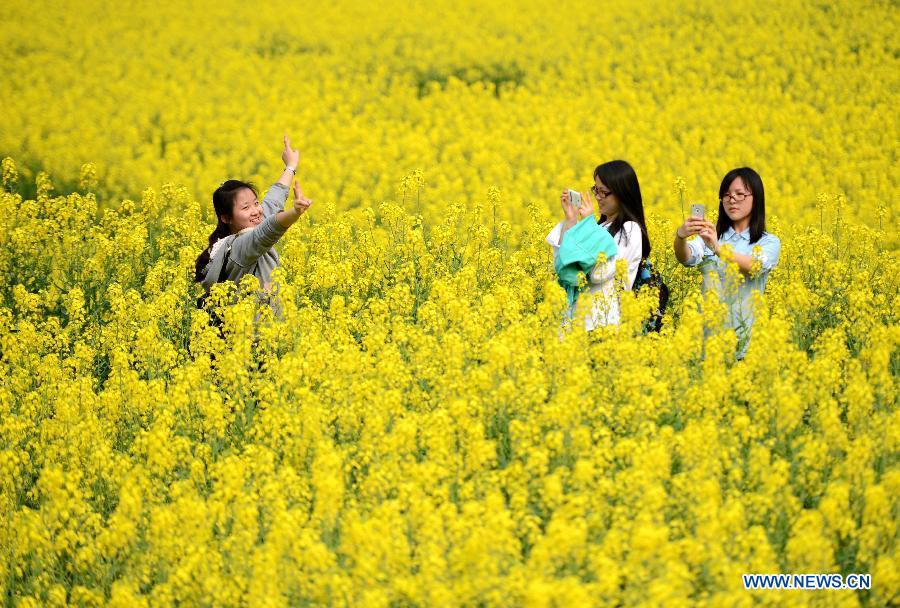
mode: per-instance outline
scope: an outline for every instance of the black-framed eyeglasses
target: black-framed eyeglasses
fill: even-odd
[[[752,197],[752,193],[742,193],[727,193],[721,198],[721,202],[724,203],[730,199],[736,202],[742,202],[748,198],[748,197]]]
[[[591,192],[599,199],[604,199],[613,193],[610,191],[605,191],[601,190],[595,185],[591,187]]]

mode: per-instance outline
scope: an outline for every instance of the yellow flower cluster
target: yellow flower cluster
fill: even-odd
[[[744,605],[790,597],[775,591],[744,591],[739,575],[751,572],[871,572],[872,591],[833,593],[845,605],[888,605],[900,598],[896,515],[900,493],[898,392],[897,252],[880,250],[884,233],[860,226],[786,231],[784,261],[772,279],[745,361],[734,361],[735,334],[711,335],[701,356],[704,327],[717,314],[711,300],[700,311],[697,284],[684,275],[662,334],[642,335],[640,328],[653,299],[622,294],[622,326],[559,334],[565,296],[555,283],[541,239],[552,219],[535,208],[510,239],[477,208],[451,204],[439,219],[408,214],[396,203],[344,214],[327,205],[285,236],[278,278],[285,319],[277,321],[250,296],[223,310],[223,336],[194,305],[193,261],[209,230],[184,188],[165,187],[99,215],[94,194],[42,195],[32,201],[10,192],[0,193],[0,273],[3,285],[0,321],[0,466],[2,470],[0,591],[16,605],[406,605],[576,606],[587,605]],[[409,174],[397,190],[415,188],[420,176]],[[816,603],[817,594],[793,594],[796,603]]]
[[[896,605],[900,600],[900,444],[896,173],[896,7],[889,5],[693,2],[688,9],[657,1],[616,3],[522,2],[348,3],[259,6],[225,1],[129,6],[97,1],[63,13],[39,0],[11,0],[0,23],[2,184],[0,218],[0,593],[13,606],[315,606]],[[673,292],[661,334],[641,333],[654,296],[622,294],[620,327],[560,331],[566,295],[555,282],[545,240],[560,189],[589,182],[593,165],[619,156],[636,166],[647,204],[654,262]],[[734,332],[703,333],[721,313],[713,299],[701,303],[698,273],[676,264],[670,240],[690,200],[713,201],[723,173],[745,163],[759,170],[766,184],[770,231],[782,238],[782,260],[768,282],[745,359],[736,362]],[[209,194],[227,176],[267,183],[277,174],[280,130],[303,134],[302,183],[317,204],[279,243],[282,265],[276,272],[283,319],[251,297],[255,279],[213,289],[221,303],[236,289],[238,303],[221,308],[222,334],[197,307],[192,267],[211,230]],[[746,591],[741,573],[871,573],[871,591]]]

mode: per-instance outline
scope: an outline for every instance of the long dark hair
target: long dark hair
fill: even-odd
[[[641,192],[636,173],[630,164],[622,160],[613,160],[597,166],[593,175],[619,200],[620,210],[616,217],[607,229],[614,238],[622,229],[625,222],[632,221],[638,224],[641,232],[642,246],[642,259],[646,259],[650,255],[651,248],[646,225]],[[608,220],[605,215],[601,215],[600,224],[604,223]],[[625,237],[627,242],[627,233],[622,233]]]
[[[200,282],[204,279],[206,266],[210,263],[210,254],[213,244],[220,239],[229,236],[231,232],[230,225],[223,222],[222,217],[231,218],[233,211],[234,203],[237,193],[244,188],[250,189],[258,197],[257,190],[253,184],[237,180],[226,180],[213,193],[213,204],[217,220],[216,228],[209,236],[208,246],[198,257],[195,263],[195,281]]]
[[[750,167],[741,167],[729,171],[723,179],[719,191],[719,202],[718,217],[716,227],[718,238],[721,238],[728,229],[733,227],[733,223],[727,215],[724,208],[723,198],[728,191],[731,184],[736,178],[740,178],[744,186],[749,189],[752,195],[752,202],[750,220],[750,244],[757,242],[765,232],[765,197],[763,184],[760,175]]]

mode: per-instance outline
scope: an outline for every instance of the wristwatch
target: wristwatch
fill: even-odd
[[[296,167],[294,166],[286,166],[285,169],[290,171],[294,174],[296,174]]]

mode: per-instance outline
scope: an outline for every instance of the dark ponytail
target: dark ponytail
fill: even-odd
[[[257,191],[254,185],[238,180],[225,180],[213,194],[213,203],[217,221],[216,229],[209,236],[208,246],[198,257],[195,263],[195,281],[200,282],[204,279],[206,268],[210,261],[210,255],[212,247],[217,240],[231,235],[231,226],[221,220],[223,216],[230,218],[232,216],[234,203],[237,193],[244,188],[250,189],[258,197]]]

